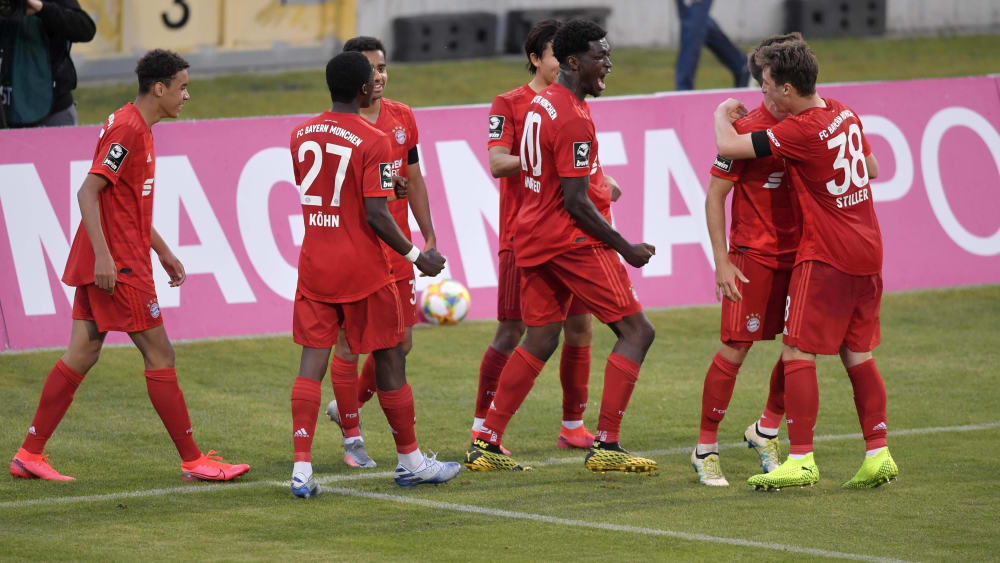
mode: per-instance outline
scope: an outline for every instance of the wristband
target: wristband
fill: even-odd
[[[421,253],[419,249],[414,244],[409,251],[403,256],[412,263],[415,263],[419,257]]]

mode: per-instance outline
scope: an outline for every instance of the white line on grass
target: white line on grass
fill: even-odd
[[[741,547],[750,547],[824,557],[876,562],[899,562],[904,560],[871,556],[768,542],[763,542],[658,529],[563,518],[543,515],[430,500],[414,497],[401,496],[336,487],[324,487],[322,492],[415,505],[436,509],[470,513],[496,517],[542,522],[566,526],[656,536],[664,536],[682,540],[731,545]]]
[[[233,483],[206,483],[195,485],[93,495],[84,495],[0,502],[0,508],[13,508],[57,504],[106,501],[121,499],[221,491],[266,486],[289,486],[289,481],[244,481]],[[896,430],[889,432],[889,436],[915,435],[986,430],[1000,427],[1000,421],[986,423],[952,426],[944,426]],[[333,475],[317,478],[316,481],[321,484],[372,479],[387,479],[393,476],[393,472],[372,472],[347,475]],[[686,454],[692,449],[689,445],[676,448],[636,452],[639,455],[648,456]],[[578,456],[546,459],[542,461],[526,463],[537,467],[541,466],[582,462],[582,458]],[[862,438],[861,433],[815,436],[814,441],[829,441]],[[721,444],[721,448],[732,448],[745,447],[743,443]]]

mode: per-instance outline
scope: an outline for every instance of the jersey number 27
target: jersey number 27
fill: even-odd
[[[320,172],[323,164],[323,156],[320,144],[315,141],[307,141],[301,144],[298,151],[298,160],[300,164],[305,162],[306,154],[313,153],[313,163],[299,187],[301,204],[305,206],[323,206],[323,195],[308,194]],[[326,152],[340,157],[335,176],[333,196],[330,205],[339,208],[341,190],[348,169],[348,165],[352,152],[351,148],[327,142],[325,148]]]

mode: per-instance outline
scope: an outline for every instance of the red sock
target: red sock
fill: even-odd
[[[391,391],[377,390],[378,399],[392,431],[398,453],[410,453],[416,450],[418,446],[414,428],[415,422],[415,413],[413,397],[411,388],[408,383],[401,388]]]
[[[507,362],[501,374],[496,393],[483,425],[485,430],[479,434],[479,438],[496,445],[501,445],[503,434],[511,418],[520,406],[532,388],[535,380],[546,363],[535,357],[518,345]]]
[[[342,431],[345,438],[360,436],[359,419],[358,389],[361,385],[357,380],[357,361],[350,362],[334,355],[330,364],[332,386],[337,404]]]
[[[303,377],[297,377],[293,384],[291,396],[291,403],[293,430],[294,461],[311,461],[311,448],[315,431],[315,427],[322,398],[321,381]]]
[[[779,358],[771,372],[769,393],[766,405],[758,425],[768,428],[778,428],[785,412],[784,399],[785,388],[784,373],[784,362]]]
[[[71,404],[76,390],[85,377],[69,368],[60,358],[56,363],[46,380],[32,424],[21,447],[31,453],[42,454],[47,441],[56,428]]]
[[[475,412],[474,417],[479,418],[485,418],[496,393],[501,373],[508,361],[509,357],[491,346],[488,346],[481,362]]]
[[[819,405],[819,395],[815,362],[807,360],[784,361],[786,408],[786,421],[790,443],[790,454],[807,454],[813,451],[813,433],[817,418]]]
[[[731,399],[740,367],[740,365],[729,361],[717,352],[706,374],[703,386],[702,405],[700,431],[698,442],[702,444],[712,444],[717,442],[718,426],[724,417]]]
[[[604,442],[619,442],[620,425],[638,377],[640,368],[639,364],[619,354],[613,352],[609,355],[606,366],[604,386],[597,433],[597,440]]]
[[[563,343],[560,365],[560,377],[563,393],[563,420],[570,421],[583,420],[583,414],[586,408],[588,399],[588,387],[590,371],[590,346],[577,347]]]
[[[366,359],[362,367],[360,379],[357,384],[357,397],[358,407],[362,406],[366,403],[376,394],[377,388],[375,377],[375,367],[373,354],[369,354]]]
[[[183,394],[178,384],[175,367],[150,370],[144,370],[149,398],[175,445],[183,461],[192,461],[201,457],[202,453],[193,440],[193,431]]]
[[[876,366],[874,358],[846,370],[854,391],[854,399],[867,450],[871,450],[887,446],[886,407],[887,403],[884,383]]]

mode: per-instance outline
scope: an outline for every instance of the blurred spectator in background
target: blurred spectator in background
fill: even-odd
[[[681,25],[680,46],[675,72],[676,90],[692,90],[702,46],[706,44],[720,62],[728,68],[734,77],[734,87],[747,87],[750,75],[745,54],[731,42],[718,25],[709,15],[712,0],[676,0]]]
[[[3,110],[0,114],[0,127],[25,127],[77,125],[78,119],[72,91],[77,85],[76,70],[70,58],[71,42],[87,42],[93,39],[96,29],[95,23],[76,0],[0,0],[0,100]]]

